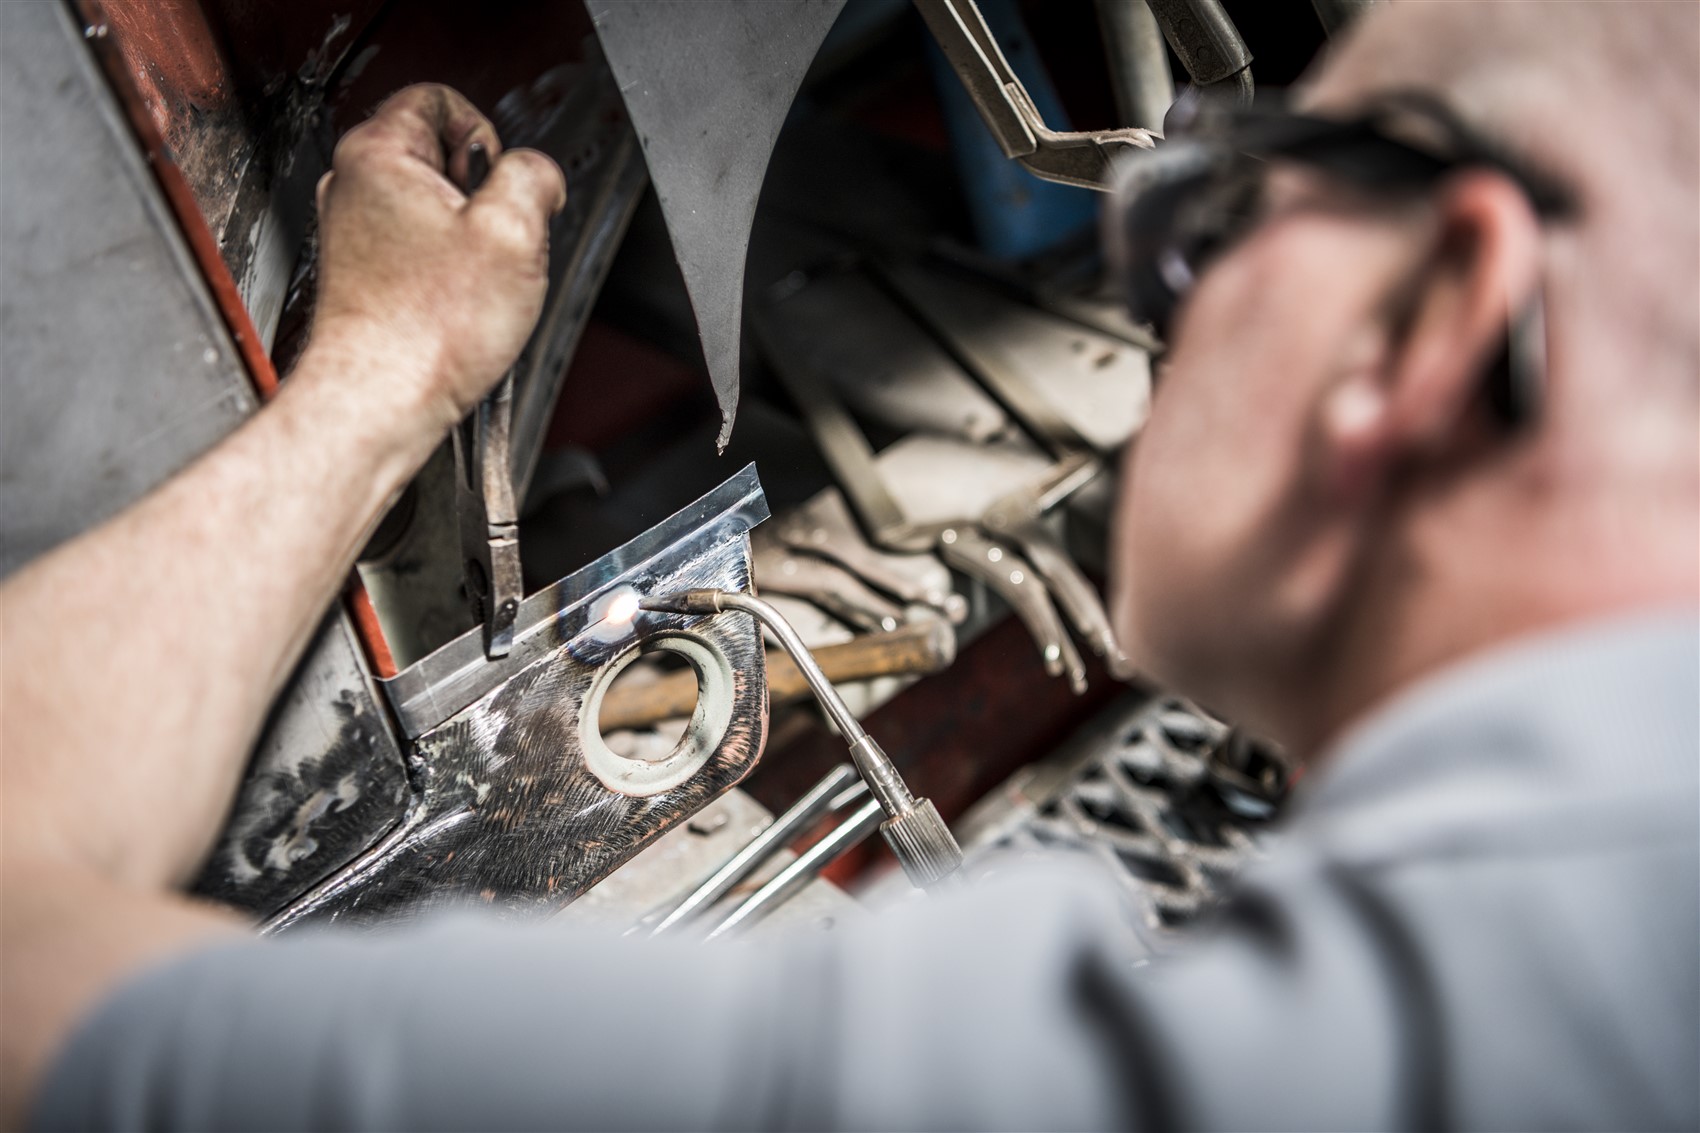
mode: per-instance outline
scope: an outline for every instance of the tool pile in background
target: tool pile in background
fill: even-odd
[[[1033,8],[994,0],[969,8],[949,1],[918,6],[944,51],[930,46],[911,12],[848,11],[827,41],[776,144],[747,259],[739,413],[729,452],[762,467],[776,517],[752,535],[756,589],[789,621],[908,780],[962,824],[971,875],[1012,853],[1064,846],[1089,853],[1121,873],[1155,940],[1198,915],[1246,861],[1278,812],[1294,774],[1279,755],[1202,712],[1137,685],[1100,593],[1117,460],[1148,414],[1157,344],[1101,285],[1091,192],[1018,174],[1015,192],[962,180],[965,151],[988,140],[1053,180],[1089,185],[1114,146],[1149,144],[1141,131],[1049,132],[1070,116],[1026,27]],[[803,682],[769,649],[774,712],[769,752],[743,788],[781,817],[680,891],[678,871],[612,916],[654,931],[740,932],[799,892],[803,908],[818,909],[817,873],[871,892],[882,887],[871,802],[839,782],[843,744],[802,695]],[[641,208],[590,332],[692,361],[703,308],[668,297],[657,215]],[[604,525],[612,507],[643,507],[621,463],[658,496],[700,464],[709,426],[652,423],[639,461],[625,445],[608,446],[607,495],[554,500],[549,509]],[[656,666],[615,689],[603,712],[611,743],[658,756],[670,748],[690,704],[689,674]],[[1221,63],[1211,81],[1249,94],[1251,56],[1219,5],[1209,4],[1219,55],[1193,42],[1173,71]],[[1114,76],[1102,92],[1122,113],[1157,85],[1127,83],[1134,56],[1152,61],[1148,30],[1108,20]],[[984,62],[993,79],[1017,79],[1014,97],[992,97],[967,76]],[[1019,816],[986,817],[1014,792],[1026,800]],[[1156,14],[1167,28],[1190,5],[1166,4]],[[905,35],[922,49],[899,64]],[[673,832],[671,853],[700,835]],[[1035,147],[1011,143],[1023,128]],[[1298,4],[1288,18],[1315,20]]]

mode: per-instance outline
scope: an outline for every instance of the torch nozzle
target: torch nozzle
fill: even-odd
[[[848,744],[852,762],[889,818],[880,828],[910,880],[919,887],[931,887],[956,873],[963,860],[962,851],[931,801],[914,797],[887,755],[866,732],[827,677],[799,635],[777,609],[753,595],[740,592],[705,588],[648,596],[639,603],[644,609],[683,614],[711,614],[730,609],[746,612],[767,628],[789,655]]]
[[[640,609],[681,614],[711,614],[722,610],[721,597],[724,591],[702,588],[646,596],[639,601]]]

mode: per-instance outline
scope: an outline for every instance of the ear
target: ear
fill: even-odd
[[[1385,372],[1386,407],[1382,427],[1391,456],[1420,456],[1445,449],[1466,423],[1466,413],[1505,342],[1514,312],[1524,308],[1538,282],[1541,252],[1540,223],[1523,192],[1504,175],[1490,170],[1467,171],[1447,181],[1436,194],[1430,251],[1409,283],[1401,316],[1395,320]]]

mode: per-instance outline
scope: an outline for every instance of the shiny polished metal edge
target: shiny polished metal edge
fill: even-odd
[[[407,737],[413,740],[450,718],[580,632],[590,618],[585,601],[618,582],[628,582],[645,592],[642,580],[663,557],[675,557],[681,541],[712,542],[746,533],[771,515],[753,462],[711,491],[633,539],[524,600],[516,619],[512,649],[506,657],[492,661],[485,656],[480,628],[472,629],[388,680],[380,682]]]

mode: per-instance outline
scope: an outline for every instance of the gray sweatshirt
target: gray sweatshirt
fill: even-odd
[[[1213,930],[1184,955],[1141,965],[1110,882],[1060,860],[830,932],[712,946],[506,926],[464,918],[383,934],[324,932],[205,948],[136,977],[87,1018],[51,1070],[32,1117],[37,1128],[706,1129],[1392,1128],[1696,1128],[1700,1107],[1700,620],[1687,613],[1590,624],[1485,653],[1412,688],[1346,738],[1306,790],[1277,852],[1251,872]]]

